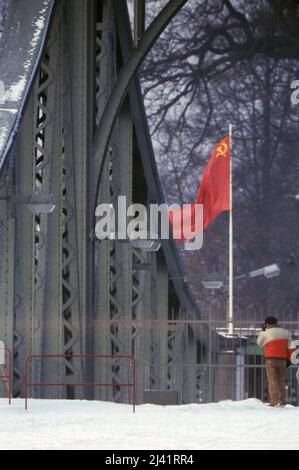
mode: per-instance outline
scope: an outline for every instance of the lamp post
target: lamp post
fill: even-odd
[[[149,239],[142,239],[130,240],[129,238],[130,245],[134,248],[140,249],[141,251],[148,252],[154,252],[159,251],[160,247],[161,247],[161,243],[159,240]]]
[[[220,289],[223,285],[223,281],[220,279],[219,274],[215,273],[207,274],[203,275],[198,273],[188,273],[184,275],[176,278],[169,278],[172,279],[180,279],[186,282],[194,282],[201,281],[204,288],[211,289]],[[280,268],[277,263],[273,263],[273,264],[265,266],[256,270],[254,270],[248,273],[236,276],[233,280],[238,280],[248,278],[253,278],[262,275],[268,279],[279,276],[280,272]]]
[[[188,273],[183,276],[176,277],[172,278],[169,278],[169,280],[181,280],[184,282],[195,282],[200,281],[203,287],[207,289],[211,289],[213,291],[222,287],[223,285],[223,280],[220,279],[218,274],[216,273],[212,273],[203,275],[196,273]]]
[[[234,280],[237,280],[247,278],[253,278],[262,275],[268,279],[279,276],[280,272],[280,268],[278,264],[274,263],[275,264],[268,265],[264,267],[252,271],[246,274],[240,275],[234,278]]]
[[[118,232],[109,232],[109,235],[104,238],[97,237],[99,241],[104,240],[108,240],[117,241],[123,243],[130,243],[132,248],[139,249],[144,252],[154,252],[158,251],[161,247],[161,242],[158,238],[152,237],[152,239],[148,233],[148,237],[140,238],[131,238],[129,237],[125,238],[117,233]]]
[[[31,196],[30,197],[29,201],[29,205],[33,213],[37,215],[38,214],[49,214],[53,212],[56,206],[54,196],[51,194],[40,193],[36,193]]]
[[[31,211],[35,214],[49,214],[53,212],[56,206],[55,199],[53,195],[39,192],[41,193],[36,193],[29,196],[22,196],[16,195],[10,196],[0,197],[0,201],[5,201],[13,205],[26,205],[30,207]]]

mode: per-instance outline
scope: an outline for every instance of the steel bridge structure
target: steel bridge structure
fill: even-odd
[[[229,334],[223,305],[216,311],[201,312],[186,282],[174,239],[162,240],[160,250],[146,250],[128,240],[100,240],[95,236],[96,208],[101,202],[116,208],[119,196],[125,196],[128,204],[161,204],[165,202],[158,174],[138,76],[140,65],[165,28],[188,0],[170,0],[145,29],[145,0],[135,0],[128,3],[135,10],[129,14],[126,0],[2,0],[0,8],[0,339],[12,354],[13,397],[24,397],[24,383],[52,385],[30,387],[30,396],[38,398],[69,398],[106,400],[127,403],[131,401],[130,388],[122,386],[131,380],[133,370],[128,357],[134,357],[134,374],[136,365],[136,402],[141,403],[158,398],[166,403],[205,402],[253,397],[267,400],[267,383],[264,358],[255,343],[264,311],[234,322],[234,335]],[[292,365],[287,372],[287,397],[291,403],[298,404],[299,389],[296,377],[297,366]],[[278,312],[281,325],[292,331],[294,340],[299,338],[298,320],[283,312]],[[80,386],[84,384],[112,384],[108,387]],[[0,383],[0,396],[7,396],[7,389]],[[0,364],[2,378],[8,374]]]
[[[165,202],[158,175],[138,77],[138,68],[160,34],[187,0],[171,0],[145,31],[144,24],[144,1],[135,1],[135,29],[133,38],[126,0],[32,0],[20,1],[11,0],[6,11],[6,21],[3,27],[0,58],[1,80],[6,88],[7,98],[1,106],[0,119],[2,134],[0,141],[0,296],[1,300],[0,323],[1,340],[13,351],[13,396],[18,397],[24,394],[24,361],[27,356],[64,355],[63,359],[51,361],[41,358],[34,361],[30,374],[30,382],[66,382],[64,387],[32,388],[32,397],[98,399],[129,402],[128,390],[117,386],[126,380],[128,367],[118,361],[105,362],[81,359],[79,355],[135,355],[137,370],[137,402],[142,403],[144,390],[178,391],[178,403],[199,401],[213,383],[205,375],[182,364],[200,364],[217,357],[219,345],[206,323],[192,325],[188,320],[201,321],[200,313],[188,286],[182,281],[183,273],[175,243],[172,239],[163,241],[160,251],[146,252],[128,242],[113,240],[98,240],[94,233],[96,205],[101,202],[116,204],[118,196],[126,196],[128,203],[152,204]],[[55,207],[52,213],[34,210],[34,202],[46,194],[52,196]],[[71,383],[101,381],[116,384],[113,388],[74,388]]]

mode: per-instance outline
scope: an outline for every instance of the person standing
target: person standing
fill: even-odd
[[[270,316],[266,318],[261,331],[258,336],[257,341],[257,345],[264,348],[264,353],[266,360],[266,367],[269,390],[270,402],[270,406],[283,406],[285,403],[286,388],[285,379],[289,344],[292,338],[289,331],[283,328],[279,327],[277,318],[273,316]]]

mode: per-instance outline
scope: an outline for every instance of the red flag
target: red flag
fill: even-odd
[[[205,169],[203,175],[199,189],[196,203],[191,204],[191,211],[186,211],[182,208],[170,211],[169,216],[173,231],[174,238],[178,241],[182,241],[186,239],[182,228],[188,226],[188,220],[191,215],[191,224],[192,230],[196,235],[195,218],[196,204],[203,204],[203,229],[207,228],[218,216],[222,212],[230,209],[230,142],[229,135],[219,142],[215,148]],[[189,226],[190,228],[190,219]]]

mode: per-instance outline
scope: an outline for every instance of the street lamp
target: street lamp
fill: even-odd
[[[129,239],[130,245],[134,248],[140,249],[141,251],[148,252],[155,252],[159,250],[161,246],[161,242],[159,240],[147,239],[137,239],[133,240]]]
[[[219,280],[202,280],[202,282],[201,282],[204,288],[209,289],[218,289],[222,287],[223,285],[223,281]]]
[[[253,278],[262,275],[268,279],[279,276],[280,272],[280,268],[277,263],[272,264],[250,272],[246,274],[240,275],[234,278],[234,280],[237,280],[249,277],[249,278]]]
[[[17,196],[19,195],[0,197],[0,201],[2,200],[14,205],[28,205],[33,213],[37,215],[38,214],[47,214],[52,213],[56,206],[55,199],[53,194],[48,194],[40,192],[30,195],[32,196]]]
[[[151,238],[149,233],[149,238],[136,238],[136,239],[128,237],[129,238],[124,238],[123,235],[119,236],[118,232],[110,232],[108,238],[107,237],[102,239],[100,238],[98,239],[102,240],[106,239],[110,240],[114,240],[119,242],[128,243],[133,247],[131,248],[139,249],[144,252],[154,252],[158,251],[161,247],[161,242],[159,239]]]
[[[51,194],[39,193],[38,193],[31,195],[29,201],[29,205],[33,213],[37,215],[38,214],[48,214],[53,212],[56,206],[54,196]]]
[[[223,280],[219,279],[219,274],[215,273],[208,274],[204,275],[197,273],[188,273],[183,276],[176,278],[169,278],[172,279],[181,279],[185,282],[195,282],[200,281],[204,288],[211,289],[220,289],[223,285]],[[273,264],[263,267],[245,274],[237,276],[232,280],[238,280],[246,278],[252,278],[263,275],[268,279],[279,276],[280,272],[280,268],[277,263],[273,263]]]
[[[182,282],[195,282],[200,281],[204,288],[215,290],[213,289],[218,289],[223,286],[223,282],[220,278],[219,280],[219,275],[216,273],[214,273],[202,275],[198,273],[188,273],[183,276],[172,278],[168,278],[171,280],[179,279],[184,281]]]

